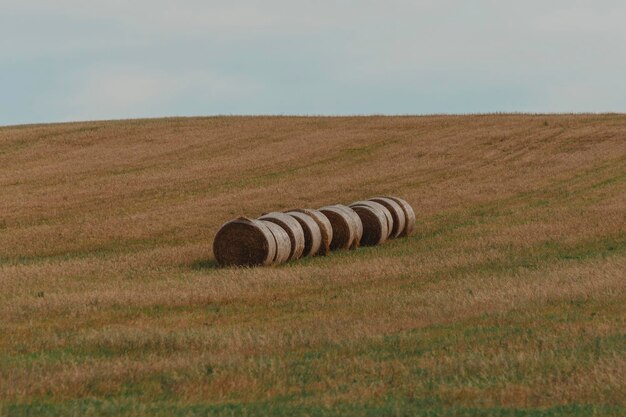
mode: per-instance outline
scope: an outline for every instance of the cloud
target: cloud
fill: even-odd
[[[289,1],[285,0],[181,1],[152,0],[89,2],[80,0],[28,0],[3,4],[0,16],[0,88],[12,103],[0,103],[2,123],[80,118],[102,118],[221,113],[372,113],[473,112],[504,110],[546,111],[597,110],[626,110],[626,89],[622,81],[626,66],[626,54],[620,53],[626,40],[626,2],[606,0],[500,2],[492,0],[470,2],[446,0],[397,0]]]
[[[195,100],[203,102],[206,107],[215,107],[215,103],[228,104],[259,93],[262,87],[253,81],[245,78],[228,75],[221,75],[204,71],[187,71],[175,72],[157,71],[139,67],[114,66],[94,69],[87,72],[77,84],[75,90],[61,105],[69,110],[64,120],[79,120],[103,118],[125,118],[148,117],[167,114],[170,103],[188,99],[189,95],[195,96]]]

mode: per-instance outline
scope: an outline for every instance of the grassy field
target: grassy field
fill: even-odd
[[[173,415],[285,415],[574,416],[626,416],[626,115],[488,116],[306,118],[294,117],[229,117],[143,120],[0,127],[0,416]],[[399,194],[416,209],[418,234],[380,246],[302,260],[277,267],[218,269],[211,256],[211,240],[220,224],[238,215],[259,216],[263,211],[344,203],[379,194]]]

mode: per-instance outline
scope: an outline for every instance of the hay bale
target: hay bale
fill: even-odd
[[[269,221],[263,220],[258,220],[262,223],[269,229],[273,236],[276,244],[276,254],[273,261],[273,264],[280,264],[288,261],[290,255],[291,249],[291,241],[288,234],[282,227],[275,223]]]
[[[278,212],[271,212],[260,217],[259,220],[264,220],[272,222],[283,228],[289,236],[291,244],[291,249],[289,257],[289,260],[299,259],[303,254],[305,241],[304,236],[304,231],[296,219],[284,213]]]
[[[300,224],[304,232],[304,236],[305,242],[304,247],[303,256],[313,256],[319,252],[322,240],[321,231],[316,221],[310,216],[301,212],[287,212],[287,214],[295,218]]]
[[[392,199],[384,197],[375,197],[368,200],[381,204],[388,209],[392,216],[393,220],[393,226],[392,230],[390,234],[390,238],[394,238],[399,236],[404,230],[406,225],[406,218],[404,212],[402,208],[397,202]]]
[[[333,238],[333,229],[331,224],[328,218],[321,212],[317,210],[313,209],[303,208],[305,209],[294,209],[289,212],[298,212],[303,213],[311,217],[317,224],[320,230],[321,234],[321,243],[319,251],[315,254],[324,256],[330,253],[330,245]]]
[[[414,233],[416,226],[415,227],[416,218],[415,213],[411,205],[407,201],[403,199],[398,197],[388,196],[388,198],[394,201],[400,205],[405,215],[406,220],[406,224],[404,230],[400,234],[400,236],[409,236]]]
[[[387,227],[387,237],[386,235],[385,240],[390,237],[393,227],[393,218],[391,212],[384,206],[382,204],[367,200],[361,200],[363,201],[358,201],[351,204],[350,207],[354,209],[354,206],[366,206],[382,212],[386,219]]]
[[[329,221],[332,227],[332,239],[330,243],[330,250],[346,249],[350,248],[356,237],[356,227],[352,218],[345,210],[335,206],[328,206],[318,209]]]
[[[353,240],[350,245],[350,249],[354,249],[358,248],[363,234],[363,226],[359,216],[356,212],[347,206],[341,204],[337,204],[332,207],[336,207],[344,211],[351,219],[353,223],[355,230],[355,236]]]
[[[363,226],[363,233],[360,244],[364,246],[372,246],[380,244],[386,241],[389,235],[387,218],[381,210],[375,207],[364,205],[355,205],[350,207],[358,214]]]
[[[213,246],[213,252],[216,260],[220,266],[243,266],[268,265],[274,262],[277,248],[275,239],[271,231],[262,222],[244,217],[230,221],[221,226],[214,239]]]

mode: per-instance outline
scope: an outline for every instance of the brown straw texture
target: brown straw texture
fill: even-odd
[[[260,217],[259,220],[266,220],[274,223],[282,227],[288,233],[291,243],[291,249],[289,257],[289,260],[299,259],[302,255],[304,248],[305,239],[304,238],[304,231],[296,219],[284,213],[278,212],[271,212]]]
[[[220,266],[241,266],[268,265],[274,262],[276,254],[276,243],[272,232],[261,222],[243,217],[228,222],[221,226],[214,239],[213,246],[214,257]]]
[[[415,213],[411,205],[405,200],[401,198],[397,197],[390,196],[387,198],[391,199],[400,205],[404,212],[406,220],[405,230],[398,236],[409,236],[413,234],[415,230],[415,226],[416,218]]]
[[[330,254],[330,245],[333,238],[333,229],[331,224],[329,220],[323,213],[318,210],[306,208],[300,209],[295,209],[289,212],[298,212],[303,213],[309,216],[314,219],[318,226],[320,230],[321,234],[321,244],[317,255],[321,255],[324,256]]]
[[[346,212],[353,222],[355,229],[355,237],[350,245],[350,249],[355,249],[359,247],[360,243],[363,233],[363,226],[359,216],[356,212],[349,207],[341,204],[337,204],[333,206]]]
[[[330,250],[349,249],[356,237],[356,227],[350,215],[343,209],[333,206],[319,208],[319,211],[327,217],[332,226],[332,239],[330,245]]]
[[[393,220],[393,227],[389,238],[394,238],[399,236],[404,230],[406,225],[406,219],[404,211],[400,205],[392,199],[384,197],[375,197],[368,200],[373,201],[386,207],[390,212],[392,216]]]
[[[386,207],[379,203],[373,201],[365,200],[361,200],[363,201],[358,201],[351,204],[350,203],[350,207],[354,209],[354,206],[364,206],[379,210],[383,213],[386,219],[387,225],[387,237],[386,235],[385,240],[390,237],[393,227],[393,218],[391,213]]]
[[[290,255],[291,249],[291,241],[287,233],[282,227],[275,223],[269,221],[263,220],[258,220],[262,223],[269,229],[273,236],[276,244],[276,255],[273,262],[275,264],[280,264],[288,261]]]
[[[287,214],[295,218],[300,224],[304,232],[305,243],[304,247],[303,256],[312,256],[318,253],[320,249],[322,238],[321,231],[316,221],[310,216],[304,213],[298,212],[287,212]]]
[[[380,244],[386,241],[388,236],[388,226],[386,217],[381,210],[366,206],[358,205],[353,207],[353,209],[358,215],[363,225],[363,235],[360,244],[363,246],[372,246]]]

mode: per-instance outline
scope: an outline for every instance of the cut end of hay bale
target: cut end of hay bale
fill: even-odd
[[[394,223],[392,214],[386,207],[379,203],[373,201],[367,200],[361,200],[363,201],[358,201],[351,204],[350,203],[350,207],[354,209],[355,206],[365,206],[381,212],[385,217],[387,225],[387,235],[385,239],[389,238],[392,232]]]
[[[330,250],[349,249],[356,237],[356,227],[350,215],[344,210],[335,206],[329,206],[318,209],[329,221],[332,227],[332,239],[330,243]]]
[[[276,255],[276,243],[272,233],[263,223],[249,218],[243,217],[230,221],[221,226],[214,239],[213,246],[214,257],[220,266],[244,266],[267,265],[272,263]]]
[[[378,207],[371,205],[363,205],[355,204],[350,206],[357,214],[359,216],[363,226],[363,235],[361,239],[361,245],[366,246],[372,246],[380,244],[387,240],[389,233],[389,225],[388,220],[383,211]]]
[[[358,201],[348,206],[340,204],[323,207],[318,210],[310,209],[294,209],[285,213],[277,212],[267,213],[255,220],[243,217],[224,223],[214,238],[213,250],[217,263],[222,266],[237,265],[244,266],[267,265],[319,254],[326,255],[330,250],[343,249],[355,249],[361,244],[365,246],[377,245],[389,238],[410,235],[415,231],[415,211],[403,198],[391,197],[375,197],[365,201]]]
[[[279,212],[271,212],[260,217],[259,220],[265,220],[276,224],[283,228],[290,238],[291,246],[289,260],[299,259],[303,255],[305,241],[304,232],[297,220],[287,214]]]
[[[316,255],[320,255],[324,256],[330,254],[330,245],[333,238],[333,229],[330,221],[323,213],[318,210],[307,208],[301,208],[292,210],[288,213],[295,212],[304,213],[312,218],[317,224],[320,230],[321,236],[321,242],[320,247]]]
[[[316,221],[310,216],[301,212],[292,211],[286,213],[298,221],[303,230],[305,240],[303,256],[314,256],[319,252],[322,241],[321,231]]]
[[[406,217],[402,208],[397,202],[392,199],[385,197],[375,197],[368,200],[378,203],[382,205],[388,209],[392,217],[393,221],[393,225],[392,230],[390,234],[390,238],[394,238],[399,236],[405,230],[406,224]]]
[[[411,205],[405,200],[401,198],[392,196],[386,197],[396,202],[402,209],[404,213],[406,220],[405,228],[398,236],[409,236],[414,233],[415,229],[415,225],[416,219],[415,213]]]
[[[272,222],[263,220],[258,220],[263,224],[270,230],[274,239],[276,247],[276,254],[273,260],[273,264],[280,264],[288,261],[290,255],[291,249],[291,242],[289,237],[286,231],[280,226]]]
[[[363,235],[363,226],[360,218],[356,212],[349,207],[341,204],[338,204],[331,207],[336,207],[345,212],[349,217],[353,223],[355,232],[355,236],[349,247],[351,249],[355,249],[359,247],[361,239]]]

